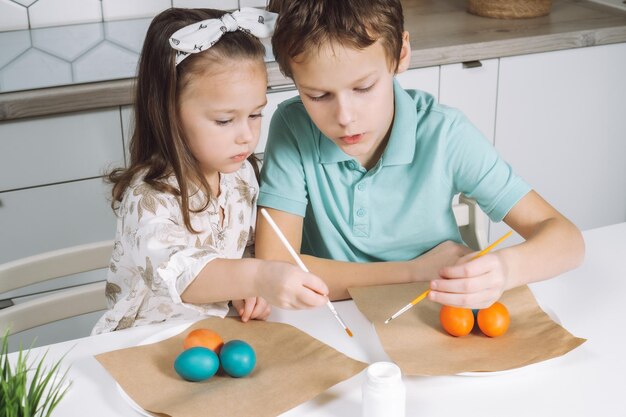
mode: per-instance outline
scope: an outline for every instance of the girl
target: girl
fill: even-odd
[[[326,302],[327,287],[322,280],[287,263],[240,257],[253,242],[258,189],[257,170],[253,153],[259,137],[262,110],[266,104],[267,75],[263,59],[264,49],[257,36],[271,36],[276,15],[255,9],[242,9],[231,14],[210,9],[170,9],[155,17],[148,30],[140,59],[136,90],[134,131],[131,142],[131,159],[129,168],[113,170],[107,177],[112,184],[113,208],[118,216],[116,239],[107,279],[106,294],[110,308],[94,327],[94,334],[173,319],[190,320],[210,315],[225,317],[230,299],[243,320],[267,318],[270,304],[285,308],[304,308],[318,306]]]

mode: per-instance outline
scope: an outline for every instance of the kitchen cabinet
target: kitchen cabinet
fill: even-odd
[[[437,101],[445,105],[459,109],[477,126],[492,143],[495,120],[498,69],[498,59],[482,60],[469,63],[462,63],[408,70],[395,76],[404,89],[415,89],[425,91],[433,95]]]
[[[626,221],[626,118],[624,114],[626,95],[626,43],[510,57],[500,59],[495,142],[496,148],[521,176],[526,180],[548,201],[583,230]],[[494,239],[508,229],[504,223],[492,227],[490,238]]]
[[[109,164],[124,163],[119,111],[117,107],[102,110],[55,116],[19,120],[0,123],[0,192],[100,176]]]
[[[400,84],[404,89],[414,89],[427,92],[434,96],[437,101],[439,100],[439,88],[440,66],[433,66],[435,67],[430,67],[415,69],[410,69],[402,73],[396,75],[396,78]]]
[[[100,110],[5,122],[0,125],[0,263],[64,247],[113,238],[115,231],[115,217],[109,206],[108,186],[103,183],[101,176],[110,168],[124,164],[124,148],[119,106]]]
[[[278,105],[285,100],[298,95],[298,91],[295,89],[295,85],[278,91],[268,91],[267,98],[267,104],[262,113],[263,115],[260,137],[255,152],[260,155],[264,152],[267,141],[270,122],[273,114],[275,112]]]
[[[440,84],[439,89],[440,103],[460,110],[484,135],[490,143],[494,144],[494,129],[496,113],[496,108],[499,59],[490,59],[479,61],[442,65],[440,69]],[[487,240],[490,222],[486,214],[478,212],[475,225],[477,233]],[[458,195],[453,199],[453,204],[458,203]]]
[[[109,204],[109,188],[100,177],[86,180],[0,193],[0,263],[32,255],[65,247],[114,238],[115,232],[116,218]]]
[[[123,166],[128,166],[130,162],[130,141],[132,136],[133,130],[133,106],[120,106],[120,114],[122,126],[123,141],[124,145],[125,161],[125,165]]]
[[[443,104],[461,110],[468,118],[483,134],[493,145],[495,124],[498,74],[498,59],[485,60],[445,65],[441,66],[440,75],[439,101]]]

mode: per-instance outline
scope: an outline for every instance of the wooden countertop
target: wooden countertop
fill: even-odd
[[[507,20],[485,18],[469,14],[465,10],[466,0],[404,0],[405,28],[409,31],[412,48],[411,68],[417,68],[484,59],[616,43],[626,42],[626,12],[596,3],[579,0],[553,0],[552,12],[547,16],[529,19]],[[131,104],[133,79],[127,79],[0,94],[0,121]],[[281,74],[276,63],[272,62],[268,64],[269,85],[271,90],[288,87],[292,82]]]

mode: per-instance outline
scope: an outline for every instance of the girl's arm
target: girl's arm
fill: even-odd
[[[325,303],[328,290],[324,282],[311,273],[307,273],[288,263],[247,258],[241,259],[229,259],[217,258],[208,262],[196,277],[187,287],[180,297],[185,303],[202,304],[220,301],[244,299],[260,296],[273,305],[288,309],[297,309],[315,307]]]
[[[324,280],[328,286],[330,300],[350,298],[347,288],[352,287],[430,280],[437,276],[439,269],[446,265],[453,265],[465,254],[471,251],[465,247],[452,242],[444,242],[425,254],[409,262],[384,262],[362,263],[346,262],[326,259],[303,255],[302,260],[310,271]],[[288,252],[263,217],[259,216],[256,233],[256,257],[262,259],[277,260],[294,263]],[[297,253],[301,247],[303,218],[296,215],[268,208],[267,210]]]
[[[496,251],[470,262],[471,254],[464,258],[457,265],[441,269],[441,278],[431,282],[430,299],[445,304],[464,307],[480,308],[488,306],[499,299],[503,291],[522,285],[547,279],[579,266],[583,261],[585,249],[582,235],[575,225],[568,220],[534,191],[530,191],[505,216],[504,221],[525,239],[523,243]]]

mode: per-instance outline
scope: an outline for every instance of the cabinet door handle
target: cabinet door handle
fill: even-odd
[[[462,63],[463,68],[465,69],[482,67],[482,63],[478,60],[475,60],[471,61],[467,61]]]

